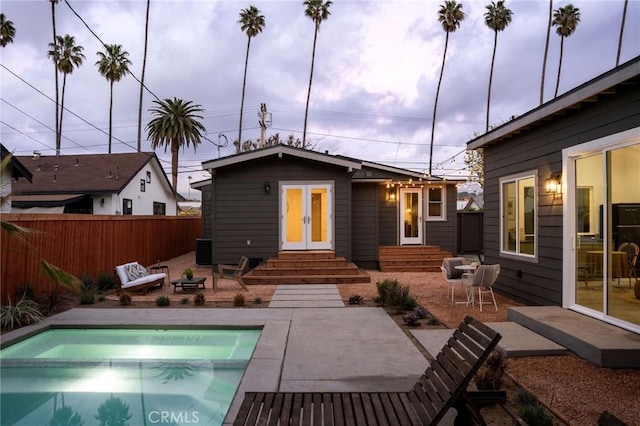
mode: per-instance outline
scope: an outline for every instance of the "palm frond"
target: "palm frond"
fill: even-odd
[[[40,264],[41,268],[46,275],[50,277],[53,281],[73,291],[78,292],[81,284],[81,280],[73,275],[54,265],[50,263],[43,259],[41,259]]]

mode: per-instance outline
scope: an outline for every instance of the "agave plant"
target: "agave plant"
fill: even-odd
[[[407,325],[411,326],[415,326],[419,324],[420,317],[415,313],[411,312],[412,313],[405,313],[403,316],[403,320]]]
[[[362,304],[363,302],[363,297],[357,294],[355,294],[350,296],[349,301],[348,300],[349,305]]]
[[[16,327],[21,327],[25,325],[36,323],[42,320],[43,316],[36,301],[26,298],[24,294],[14,306],[9,298],[8,304],[0,308],[0,324],[3,328],[12,329]]]

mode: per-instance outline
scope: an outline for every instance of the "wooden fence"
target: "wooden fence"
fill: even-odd
[[[13,298],[16,289],[30,284],[37,295],[49,290],[53,284],[40,270],[39,261],[44,259],[76,276],[87,274],[95,277],[103,272],[112,272],[116,265],[136,261],[146,266],[178,256],[195,250],[195,242],[201,232],[201,218],[191,217],[145,216],[121,216],[42,214],[4,214],[2,220],[31,229],[26,244],[2,230],[0,236],[1,257],[0,270],[1,304],[7,303],[7,297]]]

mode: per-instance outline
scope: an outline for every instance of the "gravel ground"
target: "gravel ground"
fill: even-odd
[[[509,360],[508,373],[514,381],[533,393],[561,419],[573,425],[595,425],[601,412],[607,410],[629,425],[640,425],[640,370],[616,370],[599,367],[572,354],[562,356],[513,358]],[[402,284],[409,286],[411,295],[444,325],[454,329],[466,315],[471,315],[484,322],[506,321],[507,307],[520,305],[496,293],[498,310],[486,305],[481,313],[478,308],[454,305],[445,296],[447,285],[440,273],[384,273],[377,271],[367,271],[371,276],[371,284],[349,284],[337,285],[344,301],[356,293],[364,298],[367,305],[372,305],[377,293],[376,283],[386,278],[395,278]],[[209,307],[229,306],[237,294],[243,294],[249,307],[266,307],[276,286],[250,286],[248,294],[233,280],[218,280],[219,289],[214,293],[211,287],[211,268],[198,268],[193,265],[194,254],[191,253],[172,260],[170,264],[171,278],[178,278],[185,267],[192,267],[195,276],[207,276],[206,300]],[[190,295],[177,293],[173,295],[173,288],[160,290],[155,290],[146,296],[134,295],[134,305],[152,302],[163,292],[176,302]],[[255,298],[261,298],[262,304],[254,305]],[[115,300],[113,295],[106,298]],[[174,302],[173,307],[181,306]]]

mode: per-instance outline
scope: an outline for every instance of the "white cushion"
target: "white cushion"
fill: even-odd
[[[163,273],[159,273],[157,274],[152,274],[142,277],[136,279],[132,281],[129,281],[121,286],[123,288],[128,288],[137,286],[143,284],[160,280],[164,280],[167,274]]]
[[[129,262],[122,265],[116,266],[116,272],[120,280],[123,285],[127,283],[132,280],[128,274],[127,270],[131,271],[134,267],[136,271],[136,277],[132,279],[137,279],[139,275],[138,270],[138,266],[139,266],[138,262]]]

